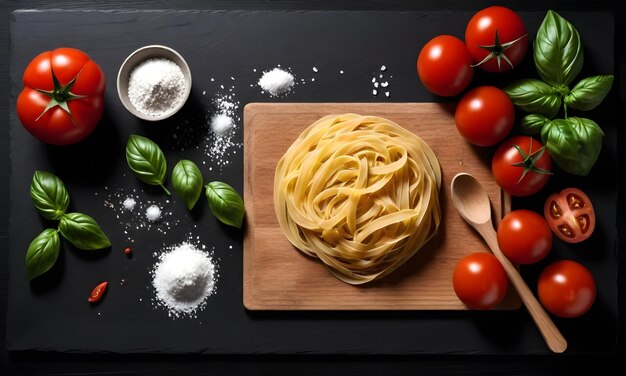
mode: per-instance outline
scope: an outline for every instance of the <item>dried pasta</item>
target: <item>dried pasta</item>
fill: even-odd
[[[338,279],[350,284],[363,284],[387,275],[406,261],[434,236],[441,221],[441,215],[438,197],[441,183],[441,170],[435,154],[422,139],[392,121],[379,117],[344,114],[327,116],[310,125],[295,141],[280,160],[275,171],[274,188],[274,205],[279,224],[288,239],[297,249],[310,256],[319,258]]]

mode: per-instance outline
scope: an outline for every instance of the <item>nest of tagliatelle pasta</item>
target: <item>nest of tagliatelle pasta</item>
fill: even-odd
[[[303,253],[320,259],[337,278],[349,284],[363,284],[387,275],[404,263],[435,235],[441,220],[439,193],[442,179],[440,165],[432,150],[421,138],[389,120],[379,117],[344,114],[327,116],[310,125],[295,141],[280,160],[276,168],[274,184],[274,204],[279,223],[288,240]]]

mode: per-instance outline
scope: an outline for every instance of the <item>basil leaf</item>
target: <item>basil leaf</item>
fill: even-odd
[[[550,123],[550,119],[542,115],[536,114],[530,114],[521,119],[521,129],[523,133],[530,135],[534,135],[540,133],[542,129],[546,124]]]
[[[574,117],[570,117],[567,119],[556,119],[552,121],[543,128],[541,135],[542,139],[554,161],[565,171],[572,174],[584,176],[588,175],[596,161],[601,150],[603,133],[599,126],[590,119]]]
[[[614,79],[614,75],[599,75],[586,78],[577,83],[568,95],[563,99],[566,105],[577,110],[586,111],[590,110],[598,106],[604,99],[610,91]]]
[[[36,237],[29,245],[26,255],[26,272],[29,279],[31,280],[48,271],[55,263],[59,255],[60,249],[60,240],[56,229],[46,229]]]
[[[59,229],[62,235],[76,247],[85,250],[92,250],[101,249],[110,246],[111,242],[94,219],[86,214],[78,213],[68,213],[61,217],[59,224]]]
[[[237,192],[229,185],[225,183],[217,181],[215,181],[208,184],[206,188],[206,195],[211,210],[217,219],[226,224],[234,227],[241,228],[243,221],[245,211],[243,201]]]
[[[166,160],[162,151],[156,143],[145,137],[132,134],[129,137],[126,147],[126,158],[130,168],[141,181],[147,184],[161,186],[166,193],[170,196],[170,193],[163,184],[165,180],[167,165]]]
[[[546,82],[555,86],[566,86],[573,81],[582,68],[584,57],[583,47],[578,32],[569,22],[553,11],[549,10],[538,31],[534,44],[534,59],[537,70],[541,78]]]
[[[33,176],[30,188],[30,192],[32,203],[40,214],[45,218],[49,220],[58,220],[67,210],[70,200],[68,192],[63,182],[58,177],[51,173],[44,171],[36,171]]]
[[[544,115],[550,118],[554,117],[558,112],[561,105],[561,94],[556,88],[539,80],[533,79],[517,80],[503,89],[509,96],[514,104],[526,112],[537,113]]]
[[[194,162],[187,160],[180,160],[173,169],[172,176],[172,184],[176,192],[182,199],[186,206],[190,210],[194,207],[199,198],[203,188],[203,178],[201,172]]]

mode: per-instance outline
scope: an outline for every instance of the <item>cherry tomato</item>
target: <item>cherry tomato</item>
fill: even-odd
[[[595,212],[591,201],[585,193],[575,188],[569,188],[548,197],[544,206],[544,215],[553,232],[562,240],[569,243],[578,243],[590,237],[595,228]]]
[[[549,154],[541,143],[535,139],[529,136],[516,136],[505,141],[499,146],[494,155],[492,161],[492,173],[498,185],[507,192],[514,196],[528,196],[534,194],[539,191],[545,186],[551,175],[550,170],[552,162]]]
[[[94,130],[104,111],[104,94],[106,83],[104,75],[100,67],[83,52],[72,48],[60,48],[55,50],[43,52],[32,60],[26,68],[23,77],[24,88],[17,99],[17,110],[18,116],[24,128],[37,138],[45,143],[61,145],[70,144],[80,141],[87,136]]]
[[[532,211],[523,209],[512,211],[506,215],[498,226],[497,235],[498,244],[501,250],[510,261],[521,264],[533,264],[545,258],[551,250],[552,244],[552,232],[546,220],[540,215]]]
[[[576,262],[568,260],[562,260],[549,265],[540,275],[538,283],[538,293],[539,299],[546,309],[557,316],[565,318],[570,318],[579,316],[588,311],[595,301],[596,293],[596,287],[594,279],[591,273],[582,265]]]
[[[507,8],[500,6],[492,6],[477,12],[470,20],[466,28],[465,37],[467,48],[477,66],[488,72],[502,72],[510,70],[517,66],[526,54],[528,47],[528,38],[526,28],[518,14]]]
[[[484,252],[477,252],[464,257],[456,266],[453,273],[453,287],[455,292],[459,299],[471,309],[489,309],[494,307],[500,303],[505,296],[508,286],[508,279],[504,270],[500,263],[494,255]]]
[[[427,42],[420,51],[417,62],[417,68],[420,79],[426,88],[431,92],[437,95],[444,96],[453,96],[458,94],[464,90],[469,84],[473,76],[472,59],[463,41],[453,36],[447,35],[440,35]]]
[[[461,99],[458,104],[455,111],[455,122],[458,130],[462,137],[472,144],[479,146],[491,146],[501,141],[509,134],[513,127],[515,119],[515,112],[513,104],[507,94],[498,88],[491,86],[482,86],[474,89],[465,94]]]

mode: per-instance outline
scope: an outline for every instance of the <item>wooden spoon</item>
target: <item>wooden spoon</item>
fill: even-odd
[[[452,198],[453,204],[460,214],[484,239],[503,267],[544,338],[549,348],[556,353],[563,353],[567,347],[567,342],[553,322],[534,296],[520,275],[518,271],[504,255],[498,245],[497,236],[492,223],[490,201],[486,192],[477,180],[472,175],[465,173],[459,173],[453,179],[451,185]]]

